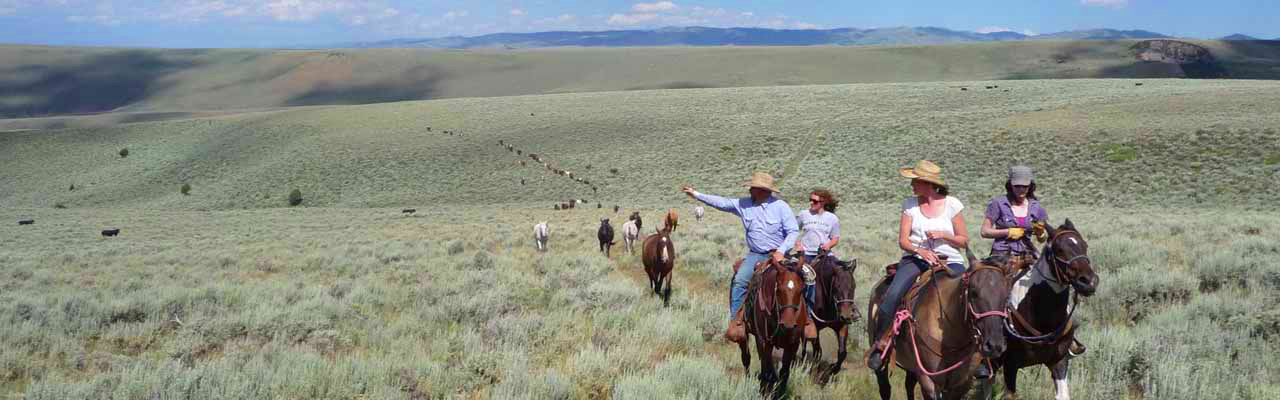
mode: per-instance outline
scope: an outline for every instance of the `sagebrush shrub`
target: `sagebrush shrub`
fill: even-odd
[[[288,204],[291,206],[296,206],[301,204],[303,200],[302,194],[300,190],[295,188],[290,193],[288,196]]]
[[[191,191],[191,187],[189,183],[184,183],[180,188],[180,193],[184,195],[189,195],[190,191]]]

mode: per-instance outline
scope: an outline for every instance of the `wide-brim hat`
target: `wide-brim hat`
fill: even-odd
[[[1034,178],[1034,176],[1031,168],[1026,166],[1014,166],[1009,168],[1009,180],[1011,185],[1020,186],[1025,186],[1030,185]]]
[[[775,193],[780,193],[780,190],[774,186],[774,178],[769,174],[765,172],[754,172],[750,180],[744,185],[751,187],[765,189]]]
[[[941,175],[941,168],[937,165],[927,160],[921,160],[912,167],[900,168],[901,176],[913,179],[917,179],[935,184],[943,187],[947,186]]]

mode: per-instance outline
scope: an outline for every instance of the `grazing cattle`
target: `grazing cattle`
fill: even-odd
[[[412,214],[416,212],[416,209],[408,208],[409,209],[404,209],[403,208],[402,213],[407,214]]]
[[[101,232],[102,236],[107,237],[112,237],[117,236],[120,232],[120,228],[115,229],[102,230]]]
[[[534,237],[536,246],[539,251],[547,251],[547,242],[549,234],[548,222],[544,221],[534,226]]]
[[[674,246],[670,236],[678,224],[676,212],[672,209],[668,211],[664,223],[664,227],[655,234],[648,237],[642,242],[642,260],[652,288],[655,294],[661,296],[665,306],[669,305],[671,290],[671,274],[674,266],[675,258]]]
[[[601,251],[605,253],[607,258],[610,257],[611,251],[611,247],[615,244],[614,239],[614,233],[613,229],[609,223],[609,219],[601,219],[601,224],[598,230],[597,235]]]
[[[700,222],[703,217],[705,212],[704,207],[699,205],[700,206],[695,206],[693,211],[695,216],[696,220]]]
[[[960,90],[963,91],[967,91],[968,89],[964,87],[961,87]]]
[[[638,211],[632,213],[628,220],[635,221],[635,225],[638,231],[642,226],[642,220],[640,215]]]
[[[521,185],[525,185],[526,184],[526,180],[523,178],[520,180],[521,184]]]
[[[639,231],[634,220],[627,220],[622,226],[625,247],[630,255],[634,252],[634,242],[637,240]]]
[[[1134,84],[1136,85],[1134,86],[1143,86],[1143,83],[1139,82]]]
[[[21,225],[30,225],[34,224],[34,220],[32,219],[28,219],[30,220],[22,220],[18,221],[18,224]]]

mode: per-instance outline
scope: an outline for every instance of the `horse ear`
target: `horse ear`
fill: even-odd
[[[1055,230],[1052,225],[1052,224],[1047,221],[1046,220],[1044,224],[1047,235],[1050,239],[1057,235],[1056,234]]]
[[[1061,228],[1070,230],[1074,231],[1078,231],[1077,230],[1074,226],[1071,220],[1069,218],[1064,221],[1064,223],[1061,227]]]

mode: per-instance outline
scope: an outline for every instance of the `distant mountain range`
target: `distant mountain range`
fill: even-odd
[[[1007,31],[982,33],[934,27],[908,27],[861,29],[854,28],[793,30],[787,29],[686,27],[669,27],[650,30],[627,30],[580,32],[560,31],[525,33],[500,33],[469,37],[460,36],[418,39],[396,39],[381,41],[338,44],[318,47],[359,48],[447,48],[451,49],[484,48],[596,47],[661,46],[795,46],[818,45],[928,45],[960,43],[1029,40],[1106,40],[1170,38],[1163,34],[1142,30],[1092,29],[1033,35]]]

